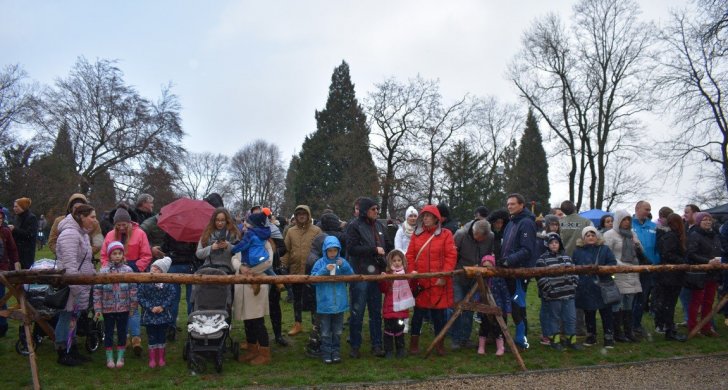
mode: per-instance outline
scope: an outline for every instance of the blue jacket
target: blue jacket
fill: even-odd
[[[576,293],[575,306],[580,309],[587,310],[597,310],[605,307],[601,294],[601,289],[597,282],[599,281],[606,282],[612,279],[610,275],[579,275]],[[595,245],[585,245],[579,240],[572,259],[574,264],[578,266],[586,265],[611,266],[617,265],[614,255],[608,246],[600,239]]]
[[[643,223],[640,223],[636,216],[632,216],[632,230],[637,236],[642,246],[645,255],[653,265],[660,264],[660,258],[657,247],[657,225],[652,221],[648,219]]]
[[[504,266],[516,268],[525,267],[533,268],[542,251],[541,243],[536,236],[536,232],[535,217],[531,211],[524,208],[522,212],[512,217],[506,226],[504,231],[501,250]]]
[[[174,285],[169,283],[164,283],[162,288],[157,287],[157,283],[144,283],[139,285],[137,296],[139,304],[143,309],[141,312],[141,325],[159,325],[173,322],[171,311],[175,294]],[[160,313],[152,313],[151,308],[161,306],[165,309]]]
[[[317,314],[336,314],[344,312],[349,309],[348,298],[348,293],[346,283],[340,282],[332,282],[328,283],[320,283],[316,285]],[[336,248],[339,252],[341,249],[341,245],[338,239],[333,236],[326,237],[322,246],[323,252],[323,256],[317,260],[312,269],[311,275],[316,276],[331,275],[326,265],[335,264],[341,259],[341,265],[337,266],[335,272],[336,275],[349,275],[354,273],[348,262],[337,254],[333,260],[328,258],[326,253],[328,248]]]

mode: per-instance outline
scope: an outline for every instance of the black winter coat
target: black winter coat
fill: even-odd
[[[686,250],[681,247],[678,234],[671,230],[660,234],[657,243],[658,252],[661,260],[661,264],[687,264]],[[682,286],[684,277],[684,272],[662,272],[655,275],[657,283],[664,286]]]
[[[719,235],[712,230],[708,231],[702,229],[698,227],[690,232],[688,236],[688,241],[687,256],[690,264],[706,264],[712,259],[716,257],[721,257],[721,245]],[[720,275],[719,271],[712,271],[708,273],[708,280],[719,280]]]
[[[38,227],[38,221],[36,216],[28,210],[27,210],[17,215],[12,233],[14,239],[17,247],[20,262],[23,269],[28,269],[35,262],[36,242]]]
[[[384,256],[377,255],[376,248],[381,246],[387,254],[392,248],[387,244],[384,226],[378,221],[370,222],[365,215],[353,221],[347,228],[346,233],[346,247],[347,259],[353,268],[356,274],[373,274],[378,275],[385,270],[386,266]]]
[[[587,310],[597,310],[605,307],[601,294],[601,289],[597,282],[607,282],[613,278],[609,275],[579,275],[575,299],[575,306],[580,309]],[[595,245],[582,245],[579,241],[572,259],[575,266],[584,265],[613,266],[617,264],[614,255],[608,246],[604,245],[602,240]]]

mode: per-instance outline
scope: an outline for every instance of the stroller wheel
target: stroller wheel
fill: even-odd
[[[101,344],[104,338],[104,332],[92,331],[86,336],[85,345],[86,350],[90,353],[97,351]]]
[[[238,360],[240,355],[240,351],[238,347],[237,349],[237,346],[234,346],[232,349],[232,353],[234,360]]]
[[[25,356],[29,355],[29,351],[26,344],[20,339],[16,341],[15,348],[16,352],[21,355]]]
[[[188,357],[188,368],[194,373],[204,373],[206,370],[206,366],[204,358],[193,353],[190,353]]]
[[[216,356],[215,361],[215,369],[217,373],[221,373],[222,372],[223,364],[223,355],[222,353],[218,353]]]

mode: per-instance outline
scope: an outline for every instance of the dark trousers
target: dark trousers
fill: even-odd
[[[293,295],[293,299],[294,317],[295,322],[302,322],[303,301],[304,297],[304,284],[292,284]]]
[[[106,313],[103,315],[104,319],[104,345],[108,350],[114,346],[114,331],[116,328],[117,339],[117,347],[126,347],[127,330],[127,326],[129,318],[129,312],[119,312],[115,313]]]
[[[148,338],[148,343],[150,347],[164,347],[166,340],[166,331],[168,327],[168,324],[159,324],[157,325],[146,325],[146,329]]]
[[[260,317],[254,319],[244,320],[244,326],[246,334],[246,340],[248,344],[254,344],[258,343],[262,347],[269,347],[269,340],[267,331],[265,327],[264,317]]]
[[[384,319],[383,345],[385,352],[393,352],[396,346],[397,351],[404,351],[404,319],[396,318]]]
[[[655,317],[656,323],[662,325],[667,330],[675,330],[674,317],[676,304],[681,291],[681,286],[670,286],[658,284],[653,288],[652,294],[653,296],[653,304],[656,316]]]
[[[415,307],[411,325],[411,335],[416,336],[420,336],[424,315],[429,314],[433,323],[435,335],[439,334],[444,327],[446,320],[446,309],[431,309]]]
[[[269,306],[270,320],[273,332],[276,338],[280,338],[282,335],[282,313],[280,303],[280,292],[275,285],[270,285],[269,292]]]
[[[607,306],[609,307],[602,308],[598,310],[600,315],[605,338],[611,338],[613,334],[613,315],[612,311],[611,306]],[[584,310],[585,318],[585,322],[588,333],[596,336],[597,332],[596,321],[596,310]]]
[[[486,315],[484,314],[481,319],[479,330],[479,336],[482,337],[499,338],[503,336],[502,330],[497,322],[495,316]],[[508,315],[504,313],[502,317],[506,325],[507,323]]]

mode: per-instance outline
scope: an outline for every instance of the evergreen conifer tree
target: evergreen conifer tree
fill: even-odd
[[[535,214],[547,213],[549,209],[550,188],[548,178],[548,165],[542,139],[537,121],[531,109],[529,109],[526,122],[526,126],[519,145],[518,154],[515,164],[507,176],[507,193],[518,192],[524,196],[530,209],[530,202],[535,202]]]
[[[334,70],[325,109],[316,113],[317,130],[306,138],[302,147],[298,169],[294,182],[294,191],[296,203],[309,205],[316,216],[325,208],[329,208],[340,214],[349,210],[354,200],[360,196],[376,196],[379,188],[376,170],[369,148],[369,131],[363,111],[356,98],[347,63],[343,62]]]
[[[483,158],[470,147],[466,141],[461,140],[454,144],[448,153],[444,156],[443,169],[446,179],[444,194],[450,207],[451,218],[464,223],[472,219],[473,215],[473,210],[477,207],[485,204],[484,193],[483,194],[485,173],[483,163]]]

